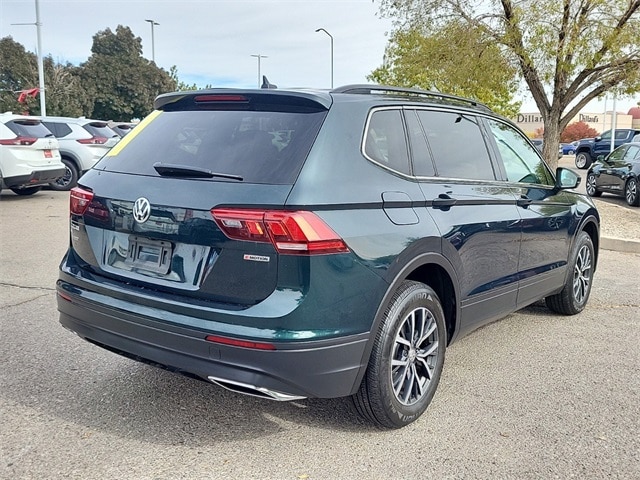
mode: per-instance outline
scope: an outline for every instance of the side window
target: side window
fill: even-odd
[[[621,130],[616,130],[615,136],[616,140],[625,140],[627,137],[629,132]]]
[[[419,121],[415,110],[407,110],[405,116],[413,165],[413,173],[417,176],[428,177],[435,176],[435,170],[432,158],[427,145],[425,134]]]
[[[401,112],[398,108],[388,110],[380,110],[373,112],[368,123],[365,135],[364,148],[365,155],[370,159],[393,170],[409,175],[410,173],[407,147]]]
[[[508,181],[515,182],[548,185],[553,185],[554,181],[552,176],[546,165],[536,151],[520,133],[509,125],[504,123],[493,120],[489,120],[489,125],[497,145],[506,173]]]
[[[609,163],[619,162],[623,160],[626,156],[625,155],[626,150],[627,152],[627,148],[626,146],[622,146],[612,152],[606,157],[606,161]]]
[[[495,180],[495,175],[484,139],[476,118],[455,113],[418,110],[418,116],[427,137],[427,141],[434,160],[437,175],[441,177],[480,180]]]
[[[626,152],[624,156],[624,161],[630,161],[638,157],[638,153],[640,152],[640,147],[633,145],[629,145]]]

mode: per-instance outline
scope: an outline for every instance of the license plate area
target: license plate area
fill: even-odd
[[[132,268],[162,274],[168,273],[171,265],[172,253],[172,244],[166,241],[154,240],[137,236],[130,236],[126,263],[130,265]]]

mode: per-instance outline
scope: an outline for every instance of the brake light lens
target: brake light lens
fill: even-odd
[[[242,95],[228,94],[213,94],[209,95],[199,95],[195,97],[195,102],[198,103],[221,102],[248,102],[248,98]]]
[[[32,137],[27,137],[19,136],[13,139],[0,139],[0,145],[21,145],[25,146],[32,145],[39,139]]]
[[[71,188],[70,195],[70,213],[76,215],[83,215],[87,209],[92,200],[94,196],[93,192],[83,189],[79,187]]]
[[[105,137],[90,137],[92,138],[80,139],[75,140],[79,143],[87,145],[101,145],[106,143],[108,139]]]
[[[211,213],[219,226],[226,236],[232,239],[244,241],[269,242],[273,244],[277,251],[281,253],[305,255],[341,253],[349,252],[348,248],[344,242],[325,222],[312,212],[306,211],[283,211],[261,210],[227,209],[212,209]]]

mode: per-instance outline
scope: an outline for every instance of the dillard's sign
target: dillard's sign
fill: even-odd
[[[518,114],[516,118],[516,123],[543,123],[543,118],[538,114]],[[579,114],[579,121],[587,123],[598,123],[599,119],[598,115],[583,114]]]

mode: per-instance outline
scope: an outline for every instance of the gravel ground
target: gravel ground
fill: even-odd
[[[606,197],[603,199],[594,199],[601,217],[601,236],[640,241],[640,208],[627,206],[624,201],[613,197]]]

